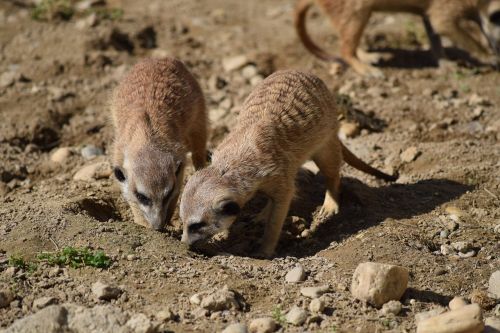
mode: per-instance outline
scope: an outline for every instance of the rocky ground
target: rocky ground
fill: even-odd
[[[10,332],[37,331],[37,325],[51,324],[57,332],[118,332],[243,332],[247,329],[253,332],[415,332],[418,320],[421,332],[431,332],[446,319],[423,320],[441,313],[464,320],[480,333],[483,317],[492,330],[500,315],[500,276],[492,274],[500,268],[500,75],[496,70],[469,62],[457,50],[447,49],[456,60],[442,68],[433,68],[420,19],[404,15],[375,15],[362,41],[365,48],[394,51],[394,58],[380,65],[387,79],[366,79],[314,59],[300,44],[292,27],[293,0],[130,1],[80,1],[54,11],[30,1],[0,1],[0,329]],[[321,176],[310,166],[297,177],[298,189],[275,259],[265,260],[252,258],[250,249],[262,233],[262,226],[251,218],[258,212],[259,200],[249,206],[227,240],[215,242],[198,254],[181,246],[178,216],[164,234],[133,225],[130,213],[110,173],[108,158],[112,135],[108,120],[109,93],[126,71],[143,56],[176,56],[183,60],[201,82],[209,106],[211,125],[210,147],[215,147],[231,127],[243,101],[255,84],[277,69],[291,68],[307,70],[319,75],[340,99],[343,106],[342,140],[361,158],[384,171],[400,173],[397,183],[384,183],[346,166],[343,170],[341,214],[310,230],[324,193]],[[352,277],[357,266],[365,261],[403,266],[409,275],[400,300],[380,304],[357,293]],[[309,28],[317,41],[334,52],[338,43],[324,15],[311,14]],[[39,254],[59,252],[66,248],[89,249],[91,258],[80,266],[74,257],[70,261],[42,259]]]

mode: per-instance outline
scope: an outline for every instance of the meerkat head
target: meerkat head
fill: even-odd
[[[500,56],[500,0],[480,0],[479,7],[482,28],[496,54]]]
[[[184,167],[184,159],[175,159],[171,154],[149,147],[145,147],[133,153],[124,153],[123,165],[113,165],[113,171],[115,177],[121,185],[122,192],[127,201],[136,208],[141,211],[144,219],[150,227],[156,230],[160,230],[168,223],[173,213],[175,205],[170,205],[171,201],[177,199],[182,182]]]
[[[215,234],[229,229],[237,217],[243,204],[243,200],[238,192],[220,172],[211,167],[208,167],[197,172],[190,178],[186,185],[182,195],[180,207],[180,216],[183,222],[183,229],[182,242],[191,245],[197,241],[208,238]]]

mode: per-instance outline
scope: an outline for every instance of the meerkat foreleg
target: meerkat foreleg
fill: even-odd
[[[283,225],[288,213],[294,192],[294,185],[293,182],[287,186],[284,186],[279,190],[270,195],[270,214],[265,226],[264,235],[262,243],[260,247],[259,254],[265,257],[270,257],[273,253],[278,243]]]
[[[435,32],[429,19],[427,16],[423,16],[422,19],[427,36],[428,36],[431,48],[431,51],[435,61],[439,65],[440,61],[445,57],[444,50],[444,49],[442,45],[440,36]]]
[[[269,220],[273,205],[272,202],[273,201],[269,198],[267,198],[267,200],[266,204],[260,212],[256,215],[254,219],[257,221],[263,221],[267,222]]]
[[[324,175],[327,189],[323,205],[320,211],[320,217],[328,217],[339,212],[340,177],[340,168],[342,163],[341,154],[341,149],[337,138],[333,138],[318,151],[313,157],[314,162],[315,162],[323,175]]]

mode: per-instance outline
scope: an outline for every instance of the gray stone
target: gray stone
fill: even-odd
[[[35,310],[39,310],[48,306],[51,305],[57,304],[58,301],[57,298],[53,297],[42,297],[37,299],[36,298],[33,302],[33,305],[32,305]]]
[[[104,153],[102,149],[93,145],[87,145],[81,149],[81,154],[84,159],[89,160],[95,158],[95,157],[103,155]]]
[[[25,317],[14,322],[11,326],[6,329],[3,333],[23,333],[27,332],[34,333],[73,333],[67,327],[67,319],[68,311],[64,306],[53,305],[39,311],[34,314]]]
[[[489,283],[488,292],[492,294],[492,296],[498,299],[500,299],[500,270],[496,270],[498,271],[493,272],[491,276],[490,275]]]
[[[121,289],[98,281],[92,285],[92,292],[97,300],[105,300],[107,301],[118,298],[121,295],[122,291]]]
[[[311,298],[317,298],[329,291],[329,286],[327,285],[322,285],[324,286],[310,287],[304,287],[300,289],[300,292],[303,296]]]
[[[225,286],[219,290],[215,290],[215,291],[203,297],[201,301],[200,306],[205,309],[211,311],[219,311],[235,309],[238,310],[240,309],[240,305],[236,299],[236,295],[233,291],[229,290],[227,286]]]
[[[275,331],[277,326],[275,321],[271,318],[267,317],[262,317],[264,318],[257,318],[252,320],[249,325],[249,332],[252,333],[271,333]]]
[[[285,277],[285,281],[289,283],[295,283],[304,281],[306,276],[305,271],[301,264],[299,264],[296,266],[287,273]]]
[[[401,312],[402,308],[402,306],[401,302],[393,300],[391,300],[383,305],[381,311],[382,314],[387,315],[391,314],[396,315],[397,315]]]
[[[287,322],[293,325],[298,326],[302,325],[305,322],[307,318],[307,311],[299,307],[295,306],[294,306],[287,314],[285,318]]]
[[[367,302],[377,307],[381,307],[385,303],[391,300],[399,300],[405,291],[408,283],[409,273],[407,269],[403,267],[392,265],[369,262],[359,264],[354,273],[351,287],[351,291],[354,297]]]
[[[244,324],[238,323],[233,323],[235,324],[231,324],[225,328],[222,332],[223,333],[246,333],[248,332],[246,327]]]

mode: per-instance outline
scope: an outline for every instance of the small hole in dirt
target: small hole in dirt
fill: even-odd
[[[106,222],[111,219],[114,220],[120,220],[121,217],[115,205],[111,200],[107,199],[83,199],[83,200],[76,202],[74,206],[69,209],[75,213],[82,213],[91,217],[101,222]]]

